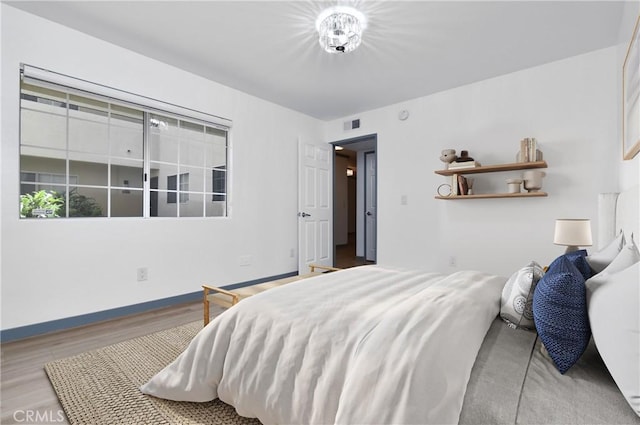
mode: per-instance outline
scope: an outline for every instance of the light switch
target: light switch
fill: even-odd
[[[401,195],[401,200],[400,198],[401,205],[407,205],[407,195]]]

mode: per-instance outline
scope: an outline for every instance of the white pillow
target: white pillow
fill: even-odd
[[[590,297],[594,290],[601,285],[606,284],[610,276],[627,268],[640,261],[640,252],[633,239],[633,235],[631,235],[631,241],[625,245],[612,262],[603,270],[586,281],[587,297]]]
[[[611,263],[622,249],[625,244],[625,239],[622,229],[617,237],[602,249],[586,257],[587,260],[594,274],[600,273],[603,270]]]
[[[589,320],[594,341],[601,356],[611,375],[627,401],[638,416],[640,416],[640,349],[640,322],[638,314],[640,307],[640,261],[620,272],[605,275],[605,283],[596,287],[587,299]]]
[[[517,271],[509,278],[503,289],[501,300],[500,316],[509,326],[515,329],[520,328],[534,330],[535,326],[533,318],[533,298],[535,287],[544,274],[542,267],[533,260],[531,263]]]

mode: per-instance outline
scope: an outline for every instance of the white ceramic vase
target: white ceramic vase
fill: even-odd
[[[539,191],[542,187],[542,178],[546,175],[543,171],[537,170],[527,170],[523,172],[523,185],[525,189],[529,192],[535,192]]]
[[[506,181],[508,188],[508,193],[520,193],[522,180],[520,179],[507,179]]]

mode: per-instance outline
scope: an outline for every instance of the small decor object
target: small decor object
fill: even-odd
[[[466,178],[467,182],[468,189],[467,191],[467,195],[471,195],[473,194],[473,190],[474,178],[468,177]]]
[[[404,109],[406,110],[401,110],[398,115],[398,119],[402,121],[403,121],[407,120],[410,114],[408,110]]]
[[[523,185],[525,189],[529,192],[535,192],[539,191],[542,187],[542,178],[546,175],[543,171],[535,170],[527,170],[523,172]]]
[[[481,165],[473,159],[466,150],[462,150],[459,155],[454,161],[450,163],[448,168],[451,169],[473,168]]]
[[[506,182],[508,186],[508,193],[520,193],[521,191],[521,186],[522,180],[520,179],[507,179]]]
[[[622,131],[623,139],[623,160],[629,160],[635,157],[640,151],[640,27],[640,14],[637,19],[630,43],[627,51],[625,60],[623,64],[623,103],[622,108],[623,114],[623,127]]]
[[[456,151],[453,149],[445,149],[441,151],[441,153],[440,160],[445,163],[445,166],[449,164],[457,159]]]
[[[567,253],[579,250],[580,246],[592,246],[592,237],[590,221],[589,219],[557,219],[555,224],[554,239],[554,244],[567,246],[566,253]]]
[[[446,184],[442,184],[438,187],[437,192],[439,196],[450,196],[452,193],[451,185],[444,183]]]
[[[537,140],[534,138],[526,138],[520,141],[520,150],[516,158],[516,162],[529,162],[542,161],[543,157],[542,153],[537,147]]]
[[[456,160],[455,162],[464,162],[473,161],[475,160],[471,157],[469,155],[468,151],[464,150],[462,150],[460,155]]]

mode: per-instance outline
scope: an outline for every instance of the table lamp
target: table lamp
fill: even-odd
[[[592,236],[590,223],[590,219],[557,219],[555,223],[554,244],[559,245],[567,246],[565,253],[567,253],[578,250],[580,246],[592,246]]]

